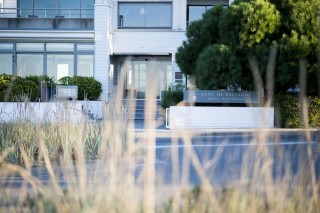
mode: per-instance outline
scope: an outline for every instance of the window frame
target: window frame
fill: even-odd
[[[171,1],[150,2],[140,2],[142,1],[133,2],[123,1],[125,2],[120,1],[122,2],[118,2],[117,7],[117,29],[172,29],[173,23],[173,5]],[[120,5],[122,4],[128,4],[132,5],[139,4],[144,4],[144,8],[146,8],[146,5],[150,4],[169,5],[170,7],[170,26],[166,27],[148,26],[147,27],[145,22],[144,25],[145,26],[120,26]],[[144,17],[146,20],[146,15]]]

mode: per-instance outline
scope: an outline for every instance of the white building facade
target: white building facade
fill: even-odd
[[[165,90],[171,82],[184,82],[184,78],[175,61],[175,53],[184,40],[188,23],[200,18],[203,13],[214,5],[220,4],[228,5],[233,1],[223,0],[150,0],[146,1],[136,0],[0,0],[0,73],[12,74],[21,76],[34,75],[47,75],[57,80],[64,76],[92,76],[102,83],[103,91],[101,99],[107,101],[115,95],[120,84],[123,89],[123,97],[126,98],[129,94],[138,99],[144,99],[148,83],[152,82],[155,90],[155,98],[161,99],[161,91]]]

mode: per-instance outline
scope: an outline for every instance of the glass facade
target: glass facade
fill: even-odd
[[[54,81],[56,82],[63,77],[68,76],[73,76],[74,74],[74,55],[62,55],[48,54],[47,57],[47,75],[50,77],[54,77]]]
[[[43,75],[43,58],[44,58],[43,54],[17,54],[17,75],[20,76],[39,75]]]
[[[44,43],[17,43],[16,46],[16,50],[19,51],[44,51]]]
[[[54,18],[58,16],[60,17],[73,18],[94,18],[94,0],[18,0],[18,4],[19,12],[20,17],[29,17],[50,18]]]
[[[78,55],[77,64],[77,75],[80,76],[84,76],[93,77],[94,71],[93,60],[94,62],[94,56],[92,55]]]
[[[77,50],[80,51],[94,51],[94,44],[77,44]]]
[[[168,2],[152,3],[124,3],[120,2],[118,6],[119,6],[118,10],[118,27],[121,28],[171,28],[172,24],[172,3]]]
[[[64,76],[72,76],[76,75],[87,76],[94,76],[94,43],[19,43],[7,43],[0,43],[0,66],[1,68],[0,73],[22,76],[37,75],[47,75],[57,80]]]
[[[57,51],[61,52],[62,51],[74,51],[74,44],[72,43],[47,43],[46,47],[46,51],[52,51],[56,52]]]
[[[0,65],[1,69],[0,70],[0,74],[12,74],[13,62],[13,55],[9,53],[5,54],[6,53],[0,53]]]
[[[0,51],[7,51],[5,50],[9,51],[12,51],[13,49],[13,43],[0,43]]]
[[[55,17],[56,12],[55,10],[57,7],[56,2],[51,0],[34,0],[33,3],[33,5],[35,9],[33,15],[40,17],[52,18]]]
[[[211,6],[206,5],[188,5],[187,10],[187,22],[190,23],[194,21],[202,19],[202,15],[214,6],[210,5]]]
[[[152,57],[136,57],[132,58],[128,57],[118,59],[118,66],[119,66],[115,84],[117,84],[122,80],[124,81],[125,91],[125,96],[133,96],[139,99],[144,99],[147,91],[149,87],[156,90],[155,92],[156,98],[160,98],[162,91],[166,90],[168,86],[172,80],[172,66],[171,57],[154,56]],[[121,76],[125,76],[125,79],[121,79]]]
[[[84,18],[93,18],[94,10],[94,0],[81,0],[81,17]]]

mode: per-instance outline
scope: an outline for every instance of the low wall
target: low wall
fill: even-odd
[[[274,128],[274,108],[258,107],[201,107],[179,106],[174,106],[167,109],[167,119],[166,124],[167,128],[174,129],[187,129],[210,128]]]
[[[63,120],[78,121],[85,118],[85,119],[98,120],[103,118],[103,101],[69,101],[67,102],[26,102],[0,102],[0,121],[13,121],[25,119],[36,121],[56,121]]]

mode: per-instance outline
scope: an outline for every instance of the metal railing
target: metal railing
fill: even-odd
[[[27,9],[17,8],[0,8],[0,18],[73,18],[77,19],[88,18],[94,18],[94,9],[90,9],[76,8],[78,9],[70,8],[34,8]]]

